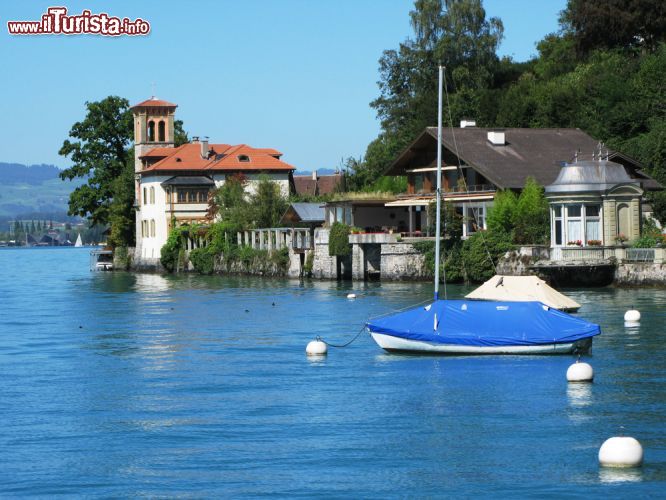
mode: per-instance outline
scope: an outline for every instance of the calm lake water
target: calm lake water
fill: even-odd
[[[280,497],[506,496],[660,496],[666,493],[666,290],[572,290],[567,293],[583,305],[579,315],[602,325],[603,335],[596,339],[591,363],[596,375],[593,385],[566,385],[565,373],[573,357],[419,357],[384,354],[366,334],[346,349],[332,349],[323,361],[308,360],[303,349],[317,335],[339,344],[353,337],[367,318],[429,298],[433,288],[426,284],[342,284],[323,282],[89,272],[89,249],[0,249],[0,289],[0,496],[37,495],[234,497],[272,495]],[[622,430],[645,446],[645,464],[641,469],[622,472],[598,468],[597,451],[604,440]],[[624,328],[623,313],[634,303],[644,316],[640,328]],[[467,289],[449,286],[449,297],[458,297]],[[353,302],[345,298],[352,288],[360,297]]]

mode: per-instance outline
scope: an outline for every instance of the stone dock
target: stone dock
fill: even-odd
[[[426,281],[432,279],[426,268],[424,255],[416,249],[413,243],[427,238],[401,239],[398,235],[379,233],[350,234],[351,254],[343,257],[329,256],[329,230],[325,228],[309,229],[293,229],[277,228],[247,231],[238,234],[238,241],[252,248],[271,251],[289,248],[289,264],[286,270],[270,272],[271,275],[281,274],[291,278],[307,276],[317,279],[335,280],[339,279],[361,281],[399,281],[403,280]],[[537,274],[557,287],[576,286],[666,286],[666,248],[642,249],[614,247],[550,248],[542,246],[523,246],[506,254],[498,263],[498,273],[508,275],[524,275]],[[134,258],[130,248],[131,269],[139,271],[164,272],[158,259]],[[265,266],[250,266],[234,268],[234,272],[266,275]],[[198,246],[198,242],[188,241],[187,246],[188,251]]]

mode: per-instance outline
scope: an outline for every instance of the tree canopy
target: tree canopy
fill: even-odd
[[[455,127],[461,118],[472,118],[483,127],[574,127],[641,162],[647,172],[662,183],[666,183],[666,87],[663,82],[666,71],[666,4],[661,0],[569,0],[560,17],[560,31],[544,37],[537,45],[538,55],[530,61],[518,63],[508,58],[499,59],[496,54],[503,32],[501,20],[487,17],[480,0],[416,0],[409,16],[414,34],[394,49],[384,51],[379,61],[379,95],[371,104],[381,122],[381,132],[367,147],[364,159],[348,159],[347,166],[352,173],[348,185],[360,190],[375,183],[398,154],[427,127],[437,123],[437,64],[445,64],[452,122]],[[649,194],[657,218],[666,223],[666,193]]]

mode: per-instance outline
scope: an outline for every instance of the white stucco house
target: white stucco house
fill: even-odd
[[[287,196],[293,183],[293,172],[296,168],[281,160],[282,153],[272,148],[256,148],[246,145],[212,144],[205,140],[194,139],[190,142],[175,148],[174,137],[174,116],[177,105],[153,97],[132,107],[134,120],[135,158],[136,247],[134,255],[135,262],[146,265],[156,264],[160,257],[160,250],[165,243],[172,225],[204,221],[208,210],[209,192],[220,186],[231,176],[242,175],[246,181],[245,188],[248,194],[253,193],[261,177],[266,176],[278,184],[283,194]]]

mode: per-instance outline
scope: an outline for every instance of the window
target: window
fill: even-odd
[[[158,141],[161,142],[165,142],[165,122],[161,120],[158,124]]]
[[[153,204],[155,203],[155,189],[156,188],[152,187],[150,189],[150,203]]]
[[[238,158],[239,161],[242,162],[249,162],[250,160],[249,156],[245,155],[239,155]]]
[[[147,189],[145,186],[143,189],[143,200],[142,200],[144,205],[148,203]]]
[[[588,245],[590,241],[600,242],[602,240],[600,228],[600,205],[587,205],[585,208],[585,220],[586,242]]]
[[[153,218],[150,223],[150,235],[151,237],[155,237],[156,230],[155,225],[155,221]]]
[[[205,188],[201,188],[197,189],[193,188],[179,188],[177,192],[177,203],[190,203],[192,204],[199,203],[199,204],[208,202],[208,196],[209,190]]]
[[[557,205],[553,206],[554,226],[554,239],[555,245],[563,245],[563,228],[562,205]]]
[[[152,120],[148,122],[148,142],[154,142],[155,140],[155,124]]]
[[[485,229],[485,213],[484,206],[472,206],[467,208],[467,234],[471,234],[480,230]]]
[[[414,189],[416,193],[422,193],[424,189],[424,180],[423,175],[417,174],[414,177]]]
[[[142,238],[145,237],[145,232],[144,221],[141,221],[141,236]]]
[[[579,241],[583,241],[581,213],[581,205],[569,205],[567,208],[567,244],[574,244]]]

